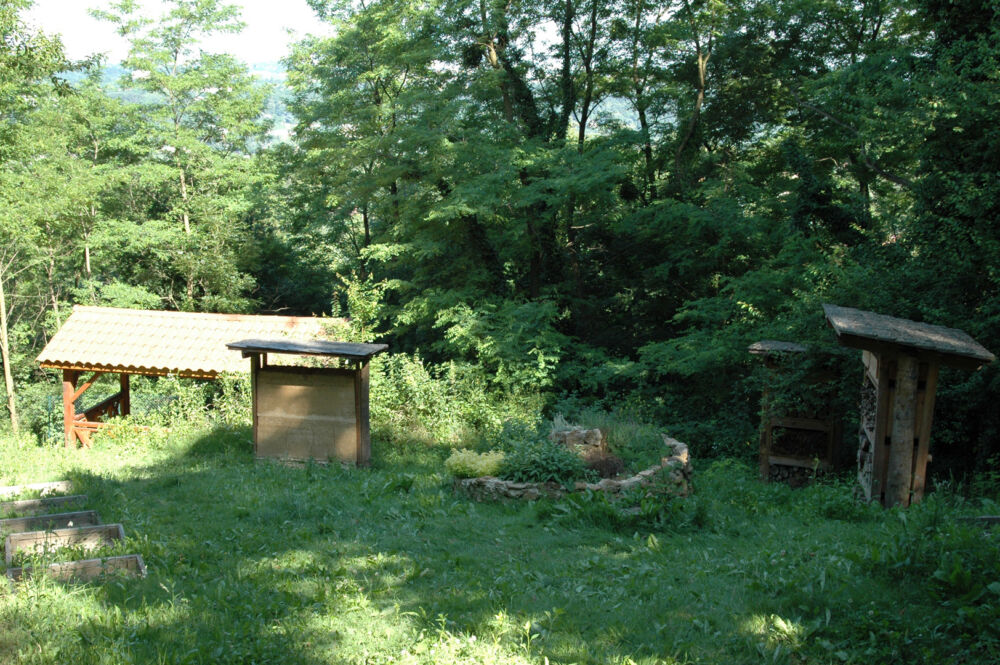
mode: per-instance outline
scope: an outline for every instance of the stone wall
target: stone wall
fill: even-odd
[[[682,497],[690,495],[692,491],[691,479],[692,469],[688,446],[663,434],[667,455],[661,462],[630,477],[619,479],[604,479],[595,483],[577,482],[568,487],[555,483],[526,483],[505,480],[490,476],[475,478],[455,479],[454,486],[457,491],[477,500],[519,499],[534,500],[544,497],[558,498],[572,492],[601,491],[613,496],[636,487],[651,485],[655,482],[669,493]]]

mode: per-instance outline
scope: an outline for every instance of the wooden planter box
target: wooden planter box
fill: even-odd
[[[72,580],[89,581],[110,573],[122,571],[136,577],[146,577],[146,568],[141,555],[135,554],[57,563],[39,568],[33,567],[23,567],[9,568],[6,573],[9,580],[13,583],[43,572],[56,579],[66,581]]]
[[[63,509],[67,507],[81,505],[87,502],[87,495],[72,495],[67,496],[4,502],[0,504],[0,515],[8,515],[29,516],[49,513],[54,509]]]
[[[31,553],[68,547],[81,547],[85,549],[95,549],[100,547],[113,545],[116,541],[124,541],[124,532],[121,524],[102,525],[55,529],[47,531],[35,531],[12,534],[5,539],[5,565],[10,568],[15,553],[23,551]]]
[[[7,534],[74,527],[93,525],[100,525],[100,520],[98,514],[92,510],[65,513],[50,514],[13,518],[0,520],[0,533],[7,533]]]

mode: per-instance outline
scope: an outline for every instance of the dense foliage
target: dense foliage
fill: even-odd
[[[16,394],[42,379],[31,359],[75,303],[196,310],[350,314],[363,338],[380,338],[407,355],[386,370],[453,377],[457,395],[539,396],[566,413],[595,406],[670,424],[702,454],[741,454],[753,438],[760,385],[745,347],[765,336],[833,347],[819,304],[831,302],[962,328],[995,351],[1000,347],[1000,211],[998,205],[1000,6],[995,0],[860,0],[850,3],[809,0],[549,0],[537,3],[454,0],[309,0],[315,11],[337,27],[333,37],[303,40],[288,56],[288,106],[297,123],[288,143],[268,139],[267,92],[234,58],[200,49],[204,36],[241,28],[236,11],[219,0],[169,0],[165,16],[143,17],[134,0],[121,0],[99,11],[131,44],[122,79],[110,85],[101,77],[102,62],[66,63],[56,40],[28,30],[19,17],[28,0],[2,0],[0,15],[0,345],[13,424]],[[942,376],[935,422],[936,467],[960,471],[1000,453],[999,370]],[[860,371],[855,355],[836,363],[849,419]],[[418,407],[399,394],[401,408]]]

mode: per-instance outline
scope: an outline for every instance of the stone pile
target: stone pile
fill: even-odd
[[[692,469],[688,446],[663,434],[667,455],[657,464],[624,479],[604,479],[595,483],[577,482],[569,487],[556,483],[529,483],[510,481],[490,476],[455,480],[454,485],[456,490],[476,500],[525,499],[534,500],[544,497],[558,498],[574,492],[601,491],[613,497],[633,488],[658,484],[661,491],[665,489],[667,493],[682,497],[690,495],[692,491],[691,479]],[[600,432],[600,430],[574,430],[579,431]]]

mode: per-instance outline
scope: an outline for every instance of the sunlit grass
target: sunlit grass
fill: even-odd
[[[106,438],[85,452],[0,439],[4,484],[70,478],[106,522],[122,522],[127,540],[114,551],[142,553],[150,572],[146,579],[113,578],[100,584],[61,584],[39,576],[0,598],[0,662],[51,663],[247,663],[620,663],[651,664],[712,663],[947,662],[955,652],[970,658],[988,657],[997,642],[989,552],[996,552],[991,533],[935,529],[972,505],[938,498],[902,514],[853,504],[848,483],[793,489],[755,482],[752,470],[730,462],[703,467],[694,480],[705,523],[682,522],[657,531],[618,532],[550,504],[475,504],[453,495],[442,464],[449,448],[421,441],[391,442],[376,438],[373,468],[360,470],[312,465],[296,468],[253,461],[245,428],[177,428],[169,437],[153,433],[147,450],[141,437]],[[956,549],[981,586],[973,585],[951,559],[937,566],[937,551]]]

